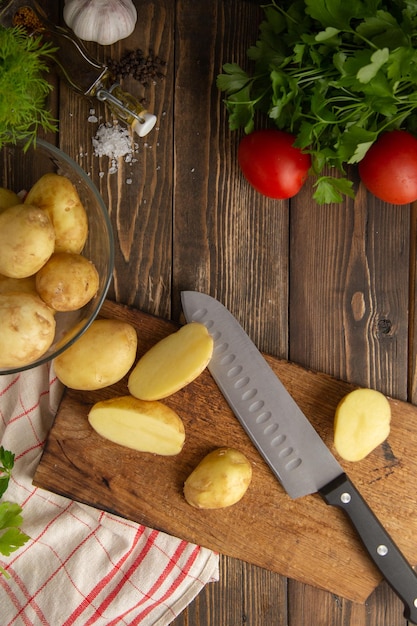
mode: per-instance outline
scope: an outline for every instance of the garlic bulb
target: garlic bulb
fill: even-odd
[[[87,41],[93,41],[103,45],[109,45],[114,43],[129,36],[134,30],[137,18],[137,12],[132,0],[66,0],[63,15],[65,22],[74,32],[81,39]]]

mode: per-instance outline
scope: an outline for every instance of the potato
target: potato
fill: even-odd
[[[0,187],[0,212],[3,210],[21,203],[21,200],[18,195],[14,192],[4,187]]]
[[[53,252],[55,243],[55,232],[51,221],[47,213],[40,208],[27,204],[18,204],[2,211],[0,215],[0,273],[6,276],[14,278],[24,278],[36,273],[50,257]]]
[[[37,295],[23,292],[8,292],[0,295],[0,367],[5,368],[21,367],[32,363],[42,356],[49,348],[54,340],[55,330],[55,321],[53,313],[49,308]]]
[[[252,476],[252,468],[250,463],[243,453],[233,448],[222,447],[207,454],[189,476],[184,484],[184,497],[191,506],[202,509],[215,509],[229,507],[242,499],[250,484]]]
[[[136,357],[137,343],[137,336],[135,328],[127,322],[107,319],[99,319],[93,321],[89,328],[66,350],[54,359],[54,369],[59,380],[69,388],[81,390],[93,390],[102,388],[113,384],[120,380],[129,370],[133,364]]]
[[[88,233],[88,220],[86,212],[76,189],[70,180],[64,176],[53,173],[47,173],[36,182],[29,191],[25,199],[25,203],[32,204],[47,211],[54,227],[56,236],[55,247],[55,252],[67,252],[80,253],[85,245]]]
[[[179,331],[173,333],[160,341],[141,357],[129,377],[128,384],[129,392],[134,396],[143,400],[158,400],[169,396],[188,384],[200,375],[210,361],[213,350],[213,340],[204,325],[196,322],[192,322],[181,327]]]
[[[388,400],[382,393],[372,389],[356,389],[348,394],[341,400],[336,409],[334,424],[334,444],[339,456],[348,461],[358,461],[364,458],[387,438],[390,432],[391,410]]]
[[[23,292],[35,294],[37,295],[36,286],[36,275],[29,276],[24,278],[11,278],[0,274],[0,293],[17,292]]]
[[[54,253],[42,268],[36,273],[36,289],[41,298],[52,308],[57,311],[72,311],[80,309],[96,295],[99,285],[99,275],[93,263],[79,254],[63,252],[61,253]]]
[[[184,425],[177,413],[167,406],[159,402],[149,402],[140,400],[131,396],[122,396],[98,402],[91,408],[88,417],[89,423],[96,432],[103,437],[117,444],[140,451],[169,456],[178,454],[184,445],[185,435]]]

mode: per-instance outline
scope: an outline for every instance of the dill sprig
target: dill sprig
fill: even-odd
[[[39,128],[49,131],[56,131],[56,122],[51,113],[46,107],[46,98],[52,87],[43,74],[48,71],[48,61],[52,60],[55,49],[48,43],[42,42],[41,36],[37,37],[28,36],[23,27],[17,26],[10,28],[0,27],[0,147],[7,143],[15,143],[19,141],[25,141],[25,148],[35,141]]]

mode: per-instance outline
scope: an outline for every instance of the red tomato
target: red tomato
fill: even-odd
[[[268,197],[278,199],[287,199],[297,194],[306,180],[311,163],[311,157],[294,146],[295,136],[280,130],[271,129],[269,130],[259,130],[245,136],[240,142],[238,150],[238,161],[244,176],[251,185],[262,194]]]
[[[400,205],[409,203],[417,200],[417,139],[406,131],[394,130],[385,133],[373,144],[359,164],[359,174],[366,188],[378,198],[387,202]]]

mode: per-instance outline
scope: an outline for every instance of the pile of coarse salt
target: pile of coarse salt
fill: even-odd
[[[122,128],[117,122],[113,123],[108,122],[100,125],[92,142],[94,149],[94,154],[99,157],[106,156],[112,161],[108,173],[112,174],[118,171],[118,158],[124,157],[125,163],[132,163],[136,161],[133,157],[139,146],[133,141],[129,132],[126,128]],[[100,176],[105,174],[101,171]]]

